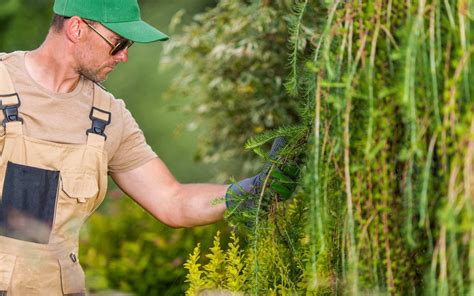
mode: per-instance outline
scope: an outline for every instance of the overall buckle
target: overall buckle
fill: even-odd
[[[5,127],[7,122],[19,121],[23,123],[23,120],[19,115],[18,109],[21,104],[20,99],[18,93],[12,93],[14,94],[0,95],[0,108],[3,112],[5,117],[1,124]],[[9,103],[5,104],[3,102],[8,100],[1,99],[3,98],[12,97],[16,95],[17,103],[13,104]]]
[[[110,124],[111,120],[111,113],[100,109],[95,107],[92,107],[89,117],[91,119],[92,123],[92,127],[86,131],[86,134],[92,133],[103,136],[106,141],[107,137],[104,132],[107,125]],[[107,116],[107,120],[103,119]]]

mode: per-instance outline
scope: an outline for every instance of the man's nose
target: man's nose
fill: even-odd
[[[128,48],[124,48],[124,49],[120,51],[116,54],[114,56],[117,61],[122,62],[127,62],[128,60]]]

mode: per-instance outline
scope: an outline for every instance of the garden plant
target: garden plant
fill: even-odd
[[[221,0],[216,7],[198,16],[167,48],[184,69],[176,80],[175,91],[199,97],[197,112],[214,131],[203,147],[203,155],[209,159],[235,155],[234,148],[246,142],[246,147],[255,151],[254,156],[245,155],[252,168],[259,166],[258,157],[272,162],[265,188],[256,196],[248,195],[254,207],[229,209],[227,219],[234,230],[228,246],[222,246],[217,232],[213,247],[202,251],[198,245],[184,266],[188,271],[188,296],[214,290],[253,295],[474,295],[474,99],[473,63],[474,45],[474,3],[470,0],[399,0],[349,1],[273,0],[251,1]],[[272,176],[272,171],[284,170],[298,162],[301,172],[297,190],[289,200],[281,199],[277,184],[286,182],[282,176]],[[266,145],[278,136],[287,136],[288,143],[276,159],[269,159]]]

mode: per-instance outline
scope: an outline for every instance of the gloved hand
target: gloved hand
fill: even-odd
[[[290,197],[296,188],[297,183],[296,183],[299,173],[299,168],[297,163],[291,163],[284,165],[281,169],[276,166],[272,167],[272,162],[270,161],[265,164],[261,172],[254,176],[230,185],[226,193],[226,205],[228,209],[233,209],[237,206],[239,208],[256,208],[256,201],[251,199],[243,200],[240,197],[247,195],[251,195],[256,196],[260,195],[264,185],[275,194],[278,200],[284,200]],[[281,149],[284,148],[288,141],[286,137],[279,137],[274,140],[269,154],[270,160],[276,160]],[[269,172],[270,175],[266,184],[264,184]]]

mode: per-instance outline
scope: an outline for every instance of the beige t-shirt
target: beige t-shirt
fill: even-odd
[[[87,140],[86,130],[91,128],[92,123],[89,117],[93,99],[93,82],[82,77],[76,88],[71,93],[59,94],[46,89],[34,81],[29,75],[25,65],[25,52],[17,51],[1,57],[9,71],[14,87],[19,95],[21,104],[19,108],[19,114],[23,121],[23,130],[25,135],[40,139],[58,143],[86,144]],[[105,149],[108,154],[108,169],[110,173],[126,172],[144,164],[157,156],[146,142],[144,135],[131,114],[127,109],[123,100],[112,98],[111,109],[111,122],[105,129],[106,138]],[[4,134],[4,129],[0,127],[0,134]]]

